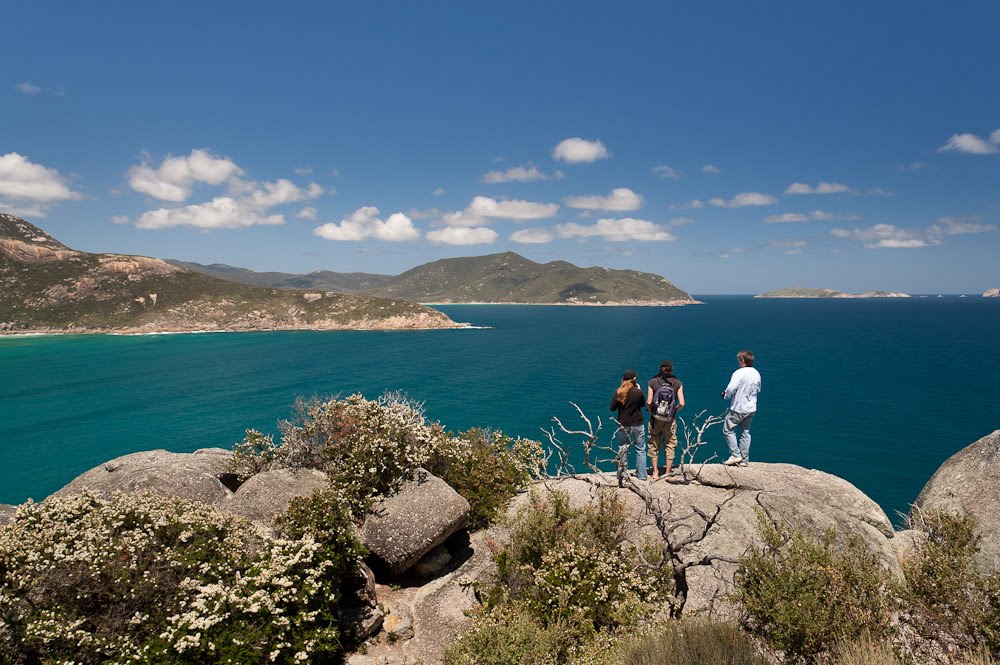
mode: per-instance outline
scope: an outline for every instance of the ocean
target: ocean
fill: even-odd
[[[125,453],[161,448],[181,452],[241,441],[247,427],[277,433],[277,421],[291,417],[295,396],[327,397],[360,392],[371,398],[396,389],[424,403],[428,416],[455,431],[479,425],[539,440],[555,415],[568,424],[579,423],[572,401],[592,419],[602,418],[605,442],[613,433],[608,402],[625,369],[635,369],[643,383],[654,375],[661,359],[672,358],[688,404],[682,416],[725,410],[719,393],[737,366],[734,354],[745,347],[755,352],[763,386],[753,427],[752,461],[793,463],[844,477],[879,503],[896,523],[934,471],[952,454],[1000,426],[1000,300],[975,297],[849,300],[769,300],[740,296],[697,296],[705,305],[674,308],[456,305],[439,307],[454,319],[475,324],[475,329],[391,332],[274,332],[194,334],[0,337],[0,502],[14,504],[47,496],[85,470]],[[720,427],[708,431],[705,452],[726,456]]]

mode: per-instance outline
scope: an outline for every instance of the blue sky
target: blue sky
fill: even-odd
[[[112,3],[37,2],[8,4],[3,11],[4,43],[0,69],[0,210],[18,213],[72,247],[292,272],[326,270],[396,273],[435,259],[513,250],[541,262],[553,260],[656,272],[693,293],[748,293],[789,286],[965,293],[1000,287],[1000,4],[987,2],[689,3],[616,2]]]

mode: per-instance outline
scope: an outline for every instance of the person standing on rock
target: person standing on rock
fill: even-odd
[[[723,464],[731,466],[748,466],[751,439],[750,426],[757,409],[757,396],[761,389],[761,377],[758,370],[754,368],[754,353],[748,350],[740,350],[736,356],[740,367],[733,374],[727,387],[721,393],[722,397],[731,401],[724,418],[723,431],[729,450],[730,456]],[[739,430],[739,439],[737,443],[737,430]]]
[[[623,484],[623,476],[627,469],[628,449],[630,445],[635,447],[636,477],[641,480],[645,480],[647,476],[646,461],[646,447],[644,417],[642,411],[645,399],[641,390],[637,384],[637,374],[630,369],[624,372],[621,384],[612,397],[610,409],[618,412],[617,421],[619,425],[617,432],[619,449],[616,457],[619,487]]]
[[[663,449],[665,461],[665,476],[671,473],[676,450],[677,440],[676,432],[677,428],[675,416],[685,405],[682,382],[673,374],[673,365],[671,360],[663,360],[659,367],[659,374],[648,382],[648,390],[646,404],[651,416],[649,427],[649,456],[651,460],[654,481],[660,477],[658,463],[659,449]]]

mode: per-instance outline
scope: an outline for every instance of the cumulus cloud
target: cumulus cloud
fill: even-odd
[[[433,196],[442,196],[447,194],[447,192],[444,188],[440,187],[437,187],[432,193]]]
[[[203,149],[194,149],[188,156],[168,156],[155,168],[145,160],[140,164],[130,167],[128,173],[128,181],[133,190],[168,202],[183,202],[190,197],[193,186],[198,183],[218,185],[243,175],[244,171],[228,158],[218,157]]]
[[[552,242],[555,238],[553,232],[547,229],[539,228],[531,228],[516,231],[509,236],[510,240],[516,243],[523,244],[542,244]]]
[[[513,182],[525,182],[545,180],[556,180],[561,179],[565,176],[561,171],[556,171],[550,175],[545,174],[535,166],[518,166],[512,167],[504,171],[494,170],[488,172],[481,177],[479,181],[489,184],[499,184]]]
[[[849,193],[853,191],[850,187],[840,183],[834,183],[821,181],[816,186],[812,186],[805,183],[795,182],[788,186],[784,193],[791,195],[805,195],[822,194]]]
[[[706,164],[701,167],[701,173],[712,174],[721,174],[721,169],[713,164]]]
[[[608,196],[592,195],[588,196],[568,197],[563,200],[568,207],[579,209],[610,211],[616,212],[637,210],[642,207],[644,201],[642,196],[627,188],[614,188]]]
[[[316,221],[318,215],[318,211],[313,207],[305,207],[299,211],[296,215],[297,218],[304,219],[312,221]]]
[[[427,238],[436,244],[455,245],[463,246],[481,244],[492,244],[497,238],[497,234],[493,229],[486,227],[447,227],[427,232]]]
[[[678,179],[682,177],[682,173],[670,166],[665,165],[652,166],[651,171],[655,174],[664,179]]]
[[[938,148],[938,152],[957,152],[967,154],[975,154],[982,155],[995,154],[1000,152],[1000,129],[993,131],[989,137],[984,139],[974,134],[968,133],[956,134],[952,135],[944,145]]]
[[[919,231],[912,229],[905,229],[889,224],[877,224],[871,227],[858,229],[833,228],[830,232],[831,236],[843,239],[851,239],[863,242],[865,248],[888,248],[901,249],[926,247],[930,243],[922,238]]]
[[[63,176],[56,170],[32,162],[26,157],[14,151],[0,156],[0,195],[18,201],[27,201],[43,204],[50,204],[66,200],[80,199],[83,195],[72,190]]]
[[[30,95],[34,95],[39,93],[42,89],[41,87],[35,84],[28,82],[19,82],[15,87],[18,91],[24,94]]]
[[[666,227],[656,224],[651,221],[631,218],[611,219],[599,219],[594,225],[582,225],[574,222],[556,225],[554,229],[556,235],[561,238],[577,238],[583,240],[595,237],[611,241],[673,241],[677,239]]]
[[[251,205],[259,207],[268,208],[289,203],[302,201],[308,199],[314,199],[322,195],[323,189],[319,184],[311,183],[307,188],[300,188],[287,179],[281,179],[277,181],[258,184],[254,183],[254,188],[247,193],[247,199]]]
[[[843,220],[852,221],[856,221],[861,218],[855,214],[845,213],[834,213],[818,210],[814,210],[806,213],[785,213],[766,217],[763,221],[770,224],[777,223],[792,223],[814,221]]]
[[[258,225],[284,225],[284,216],[279,214],[269,215],[263,210],[249,204],[244,200],[238,200],[231,197],[216,197],[209,202],[176,208],[163,208],[143,213],[137,220],[135,226],[140,229],[156,230],[180,226],[191,226],[204,229],[235,229]]]
[[[124,215],[115,215],[110,219],[111,223],[118,225],[124,225],[130,222],[128,216]]]
[[[611,155],[601,140],[588,140],[577,137],[565,139],[555,146],[552,153],[554,159],[572,164],[583,163],[591,163],[598,160],[608,159]]]
[[[751,206],[765,206],[777,204],[778,200],[773,196],[755,192],[740,193],[728,200],[718,197],[710,199],[708,204],[716,207],[737,208]]]
[[[379,209],[373,206],[365,206],[356,210],[338,224],[330,223],[324,224],[314,229],[313,234],[325,239],[339,241],[359,241],[371,238],[391,242],[404,242],[418,240],[421,234],[414,226],[411,219],[401,212],[394,213],[384,220],[379,217]]]
[[[524,221],[554,217],[559,209],[559,204],[549,204],[516,199],[510,200],[499,200],[483,196],[476,196],[465,210],[448,213],[442,216],[442,221],[446,226],[462,227],[485,226],[495,219],[503,219],[515,221]]]

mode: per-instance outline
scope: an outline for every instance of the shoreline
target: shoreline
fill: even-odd
[[[427,306],[480,305],[508,305],[531,306],[558,306],[581,307],[674,307],[690,305],[704,305],[703,301],[691,299],[664,302],[660,301],[633,301],[597,302],[593,303],[579,302],[542,303],[532,302],[483,302],[479,301],[471,302],[420,302],[419,304]]]

